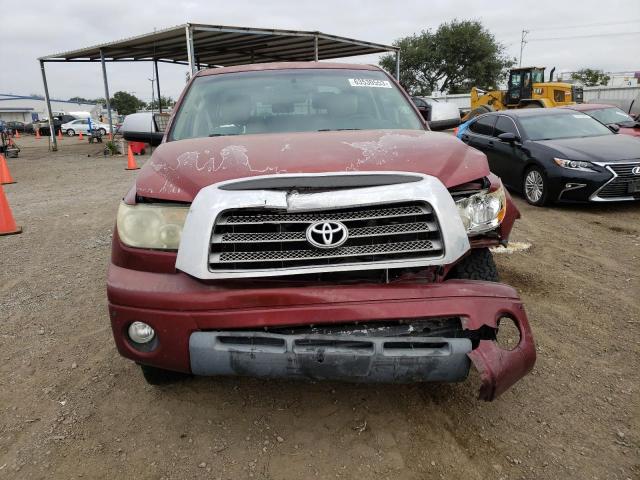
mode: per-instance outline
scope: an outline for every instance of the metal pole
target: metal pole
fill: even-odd
[[[525,41],[526,35],[530,32],[527,30],[522,30],[521,39],[520,55],[519,60],[519,66],[522,66],[522,58],[524,46],[525,46],[527,42]]]
[[[196,68],[194,60],[194,55],[193,34],[192,29],[190,25],[186,25],[185,29],[187,45],[187,50],[188,62],[190,69],[190,79],[196,72]]]
[[[161,96],[158,69],[158,63],[156,59],[154,59],[154,63],[156,82],[156,86],[157,94],[159,101],[158,105],[159,107],[159,113],[162,114]]]
[[[44,87],[45,99],[47,105],[48,117],[48,121],[50,129],[50,135],[52,146],[52,151],[57,151],[57,141],[54,128],[53,119],[53,115],[46,77],[45,69],[43,60],[40,60],[40,65]]]
[[[314,58],[316,62],[319,61],[319,52],[318,39],[318,35],[314,35]]]
[[[396,79],[399,83],[400,79],[400,49],[396,50],[396,71],[395,73]]]
[[[110,102],[108,84],[106,69],[106,66],[103,49],[100,49],[100,53],[102,68],[104,86],[106,107],[107,107],[109,124],[109,133],[113,139],[113,127],[112,114],[110,106]]]

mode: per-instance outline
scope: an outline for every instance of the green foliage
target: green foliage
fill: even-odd
[[[494,89],[506,76],[509,68],[515,63],[515,59],[506,56],[504,46],[495,40],[494,36],[478,21],[455,20],[440,25],[435,32],[428,30],[397,40],[393,45],[401,48],[400,61],[400,83],[411,95],[430,95],[435,91],[454,93],[468,92],[473,85],[483,89]],[[389,72],[395,72],[395,54],[382,56],[380,66]]]
[[[611,77],[607,75],[601,70],[597,70],[588,68],[583,68],[571,74],[571,78],[581,83],[586,86],[590,86],[607,85]]]
[[[109,154],[113,156],[120,153],[118,147],[115,142],[111,141],[107,141],[105,145],[105,149],[108,150]]]
[[[163,108],[166,108],[174,105],[175,101],[170,97],[161,96],[160,101],[161,104]],[[155,99],[153,101],[148,104],[148,108],[152,110],[158,110],[158,101],[159,100]]]
[[[147,104],[135,96],[129,93],[121,91],[117,91],[113,96],[110,101],[111,107],[115,110],[121,115],[128,115],[134,113],[140,109],[145,107]]]

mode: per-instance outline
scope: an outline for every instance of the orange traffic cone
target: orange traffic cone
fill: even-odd
[[[140,168],[138,167],[135,159],[130,144],[128,147],[128,164],[126,168],[126,170],[135,170]]]
[[[0,184],[0,236],[8,235],[13,234],[17,234],[22,232],[22,228],[16,225],[15,220],[13,216],[7,200],[3,189]]]
[[[13,179],[8,168],[5,157],[0,153],[0,184],[10,184],[17,183]]]
[[[109,133],[108,134],[108,140],[111,141],[113,140],[113,136],[111,132]]]
[[[79,138],[78,136],[79,141],[82,141],[83,139],[83,135],[81,130],[79,133]]]
[[[18,130],[16,128],[15,133],[15,138],[20,138],[20,134]]]
[[[454,136],[457,136],[459,128],[458,130],[458,127],[457,127],[455,128],[454,128],[453,132]]]
[[[58,140],[62,140],[63,138],[61,129],[59,129],[58,134],[57,136]]]
[[[41,138],[40,129],[38,129],[40,128],[36,129],[35,137],[36,139],[40,139]]]

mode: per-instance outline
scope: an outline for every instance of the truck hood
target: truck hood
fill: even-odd
[[[490,175],[485,155],[463,143],[452,135],[427,131],[403,130],[363,130],[359,131],[339,131],[244,135],[190,139],[164,143],[158,147],[138,175],[136,182],[136,193],[141,196],[166,200],[191,202],[202,188],[222,181],[262,175],[285,173],[315,173],[357,171],[398,171],[422,173],[438,177],[448,188]]]

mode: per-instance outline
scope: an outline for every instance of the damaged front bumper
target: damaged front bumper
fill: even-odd
[[[535,363],[535,346],[523,306],[514,289],[503,284],[475,281],[451,280],[440,283],[400,282],[389,284],[327,285],[305,284],[274,286],[202,282],[182,273],[152,273],[121,268],[111,264],[108,277],[109,310],[115,341],[120,354],[137,362],[165,369],[200,374],[232,374],[394,382],[435,381],[457,381],[465,379],[471,362],[481,374],[480,399],[493,400],[530,371]],[[448,335],[415,333],[410,336],[346,336],[342,333],[282,332],[284,328],[365,324],[383,324],[422,322],[430,319],[458,317],[462,334]],[[128,339],[127,330],[133,321],[143,321],[154,328],[158,339],[150,351],[141,351]],[[503,349],[495,340],[499,322],[507,318],[517,326],[519,338],[512,349]]]

